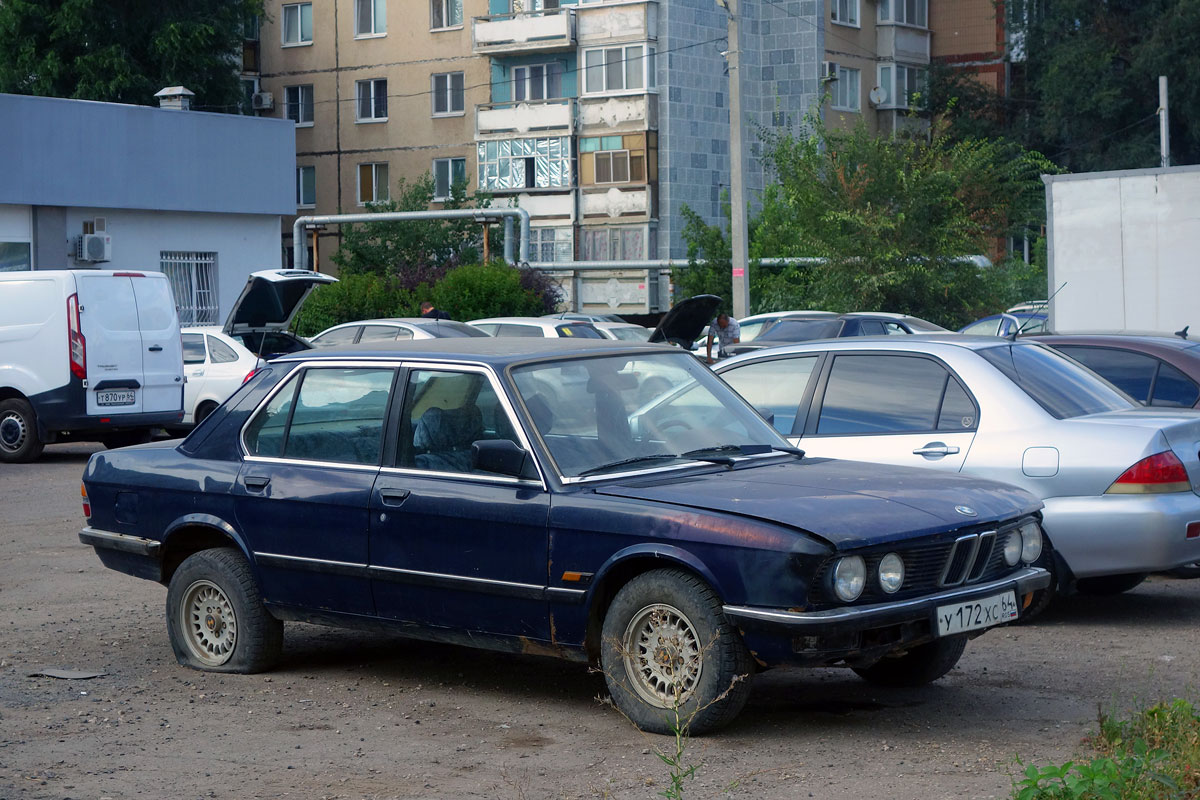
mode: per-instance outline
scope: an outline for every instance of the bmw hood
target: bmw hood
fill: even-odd
[[[811,460],[654,480],[639,480],[596,488],[598,494],[739,515],[807,531],[828,541],[837,549],[867,546],[1010,519],[1037,511],[1043,504],[1032,495],[1014,486],[977,478],[922,469],[837,460]]]
[[[308,295],[317,285],[337,282],[337,278],[308,270],[279,269],[252,272],[232,309],[222,329],[225,334],[231,336],[253,332],[279,331],[286,330]]]
[[[722,302],[718,295],[694,295],[674,305],[661,320],[658,326],[651,334],[648,341],[675,344],[689,349],[695,340],[714,317]]]

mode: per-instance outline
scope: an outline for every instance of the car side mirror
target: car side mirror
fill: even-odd
[[[762,407],[755,407],[755,411],[769,424],[773,426],[775,413],[769,409]]]
[[[494,439],[490,440],[477,440],[471,444],[471,469],[525,479],[536,479],[538,476],[529,453],[510,439]]]

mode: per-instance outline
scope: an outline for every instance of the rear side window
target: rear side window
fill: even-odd
[[[397,336],[401,329],[392,326],[372,325],[368,325],[363,327],[361,335],[359,339],[359,343],[374,342],[393,341],[399,338],[411,338],[411,332],[405,330],[401,331],[408,336]]]
[[[793,432],[799,404],[803,398],[819,358],[815,356],[765,360],[751,363],[722,372],[721,377],[750,404],[760,411],[768,411],[773,414],[772,424],[782,434],[790,436]]]
[[[204,336],[200,334],[182,334],[182,343],[184,364],[201,364],[205,362],[206,354],[204,340]]]
[[[298,383],[298,379],[292,379],[269,401],[267,405],[259,410],[247,428],[244,441],[250,455],[269,457],[280,457],[283,453],[285,433]]]
[[[542,337],[543,333],[541,328],[530,325],[508,324],[501,324],[494,335],[504,337]]]
[[[975,429],[978,413],[972,400],[943,366],[931,359],[909,356],[851,355],[837,357],[832,365],[817,427],[817,434],[824,435],[874,434]]]
[[[826,338],[833,338],[838,336],[844,324],[842,320],[817,320],[783,319],[763,331],[756,339],[764,341],[803,341]]]
[[[1164,362],[1160,364],[1150,404],[1154,406],[1187,407],[1192,407],[1200,397],[1200,390],[1195,383],[1175,367]]]
[[[864,320],[859,323],[858,335],[864,336],[885,335],[885,330],[883,324],[875,320]]]
[[[230,363],[238,361],[238,355],[233,349],[218,339],[210,336],[208,339],[208,344],[211,355],[211,359],[213,363]]]
[[[1135,407],[1128,399],[1090,371],[1057,353],[1039,345],[1008,345],[980,349],[979,355],[999,370],[1051,415],[1061,419]]]
[[[340,345],[353,343],[359,330],[359,326],[350,326],[343,328],[335,329],[314,338],[310,342],[315,346],[320,347]]]
[[[557,336],[564,338],[578,338],[601,339],[606,338],[599,331],[590,325],[586,324],[564,324],[556,327]]]

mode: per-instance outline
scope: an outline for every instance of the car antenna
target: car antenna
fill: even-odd
[[[1009,338],[1014,342],[1020,333],[1024,332],[1025,328],[1035,321],[1031,318],[1015,329]],[[1065,280],[1047,299],[1044,307],[1048,314],[1048,309],[1050,301],[1068,284]]]
[[[1188,332],[1190,325],[1185,325],[1183,329],[1174,333],[1174,335],[1178,336],[1186,341],[1188,338]]]

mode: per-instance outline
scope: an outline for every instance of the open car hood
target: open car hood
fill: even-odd
[[[648,341],[675,344],[689,349],[695,340],[712,320],[723,301],[718,295],[694,295],[674,305],[664,316],[657,327],[651,334]]]
[[[232,336],[253,332],[285,331],[308,295],[317,285],[337,282],[337,278],[308,270],[275,269],[251,273],[239,297],[233,306],[222,329],[225,334]]]

